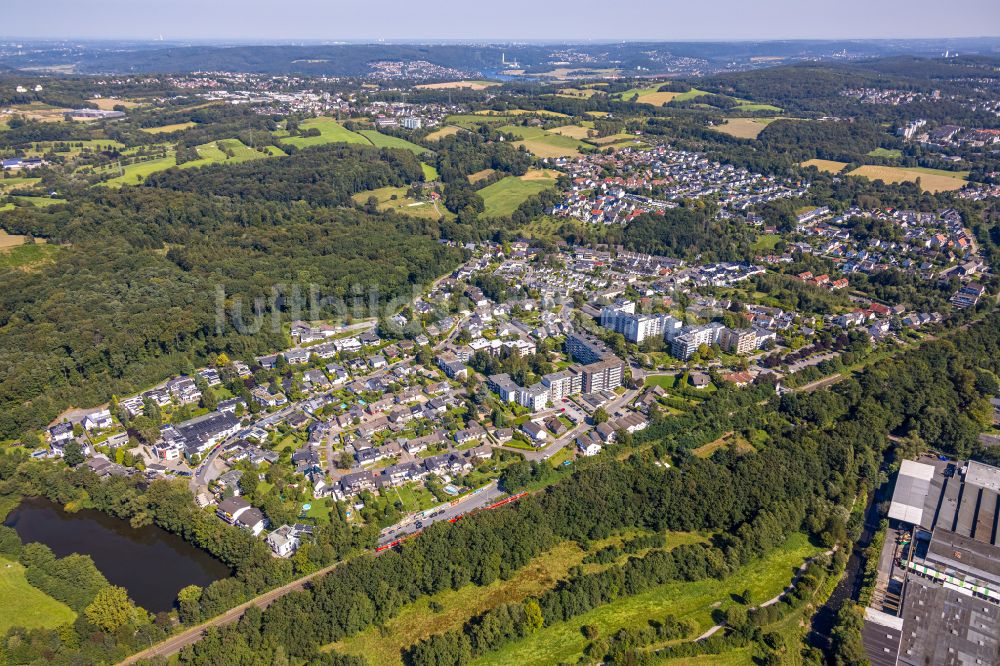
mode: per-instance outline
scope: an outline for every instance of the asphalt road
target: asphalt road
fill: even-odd
[[[493,481],[477,493],[444,508],[442,514],[419,520],[415,519],[405,521],[385,530],[379,540],[379,545],[390,543],[404,536],[412,534],[436,522],[447,521],[503,499],[508,494],[498,489],[496,481]],[[417,522],[423,523],[421,527],[417,527]]]

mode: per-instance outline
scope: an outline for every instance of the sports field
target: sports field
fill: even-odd
[[[801,167],[814,167],[821,171],[831,173],[839,173],[846,167],[848,163],[830,160],[816,159],[811,159],[801,163]]]
[[[727,118],[724,124],[716,126],[712,128],[719,132],[727,134],[739,138],[750,139],[754,139],[776,118],[763,118],[759,119],[751,118]]]
[[[478,191],[485,203],[485,216],[506,216],[514,212],[520,204],[530,197],[554,186],[556,182],[556,172],[541,170],[531,170],[521,177],[509,176]]]
[[[11,627],[18,626],[29,628],[53,628],[75,621],[76,614],[66,605],[50,597],[27,582],[24,572],[24,567],[19,563],[0,557],[0,634],[5,634]]]
[[[966,183],[967,172],[951,172],[940,170],[911,167],[903,168],[886,166],[864,165],[847,174],[849,175],[865,177],[871,180],[881,180],[887,183],[916,182],[919,178],[921,189],[933,193],[956,190],[962,188]]]
[[[346,129],[334,119],[329,117],[321,117],[304,120],[300,125],[300,129],[319,129],[320,136],[309,137],[295,136],[297,137],[281,136],[281,133],[275,133],[281,142],[301,148],[340,142],[347,143],[370,144],[371,142],[363,136]]]

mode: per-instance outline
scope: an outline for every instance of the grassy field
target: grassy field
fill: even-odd
[[[42,178],[34,177],[12,177],[0,179],[0,191],[6,191],[21,188],[28,188],[32,187],[40,182]]]
[[[463,130],[461,128],[453,126],[445,126],[430,133],[425,137],[429,141],[437,141],[448,136],[454,135]]]
[[[728,118],[724,124],[714,127],[716,131],[730,135],[738,138],[751,139],[756,139],[759,134],[772,122],[777,119],[771,118],[754,119],[752,118]]]
[[[35,267],[46,263],[50,263],[52,259],[60,250],[57,246],[37,242],[31,245],[20,244],[4,246],[5,238],[12,238],[0,229],[0,269],[25,269]]]
[[[467,130],[472,130],[481,125],[502,125],[514,120],[514,116],[510,115],[496,116],[490,116],[478,114],[459,114],[446,117],[444,122],[449,125],[454,125]]]
[[[578,140],[586,140],[592,130],[592,128],[575,125],[565,125],[567,126],[557,127],[548,131],[550,132]]]
[[[535,155],[542,158],[565,157],[575,157],[581,155],[581,150],[592,149],[588,144],[572,138],[548,132],[540,128],[508,125],[498,129],[514,135],[522,139],[515,144],[522,145]]]
[[[816,167],[818,170],[830,173],[840,173],[847,165],[847,163],[832,160],[812,159],[804,162],[799,166],[808,167]]]
[[[424,180],[428,182],[432,182],[438,180],[439,176],[438,170],[433,166],[423,162],[421,162],[421,166],[423,170]]]
[[[309,118],[300,124],[300,129],[318,129],[321,135],[312,137],[294,137],[284,136],[280,133],[275,134],[282,142],[299,148],[303,148],[331,143],[347,143],[370,144],[369,140],[361,135],[346,129],[331,117]]]
[[[753,446],[744,437],[731,433],[726,434],[714,441],[692,450],[693,455],[702,458],[709,458],[716,450],[733,444],[740,453],[748,453],[755,450]]]
[[[528,596],[538,594],[553,587],[559,579],[566,577],[571,567],[577,565],[583,560],[584,552],[574,543],[565,543],[536,558],[509,580],[496,582],[484,587],[468,585],[456,591],[449,590],[427,598],[423,598],[403,609],[400,614],[386,623],[387,630],[384,634],[374,627],[330,647],[348,654],[364,655],[372,666],[398,665],[402,663],[401,650],[430,635],[458,627],[470,618],[496,605],[522,600]],[[441,605],[443,609],[436,613],[429,609],[431,599]]]
[[[581,626],[590,624],[598,627],[602,636],[607,636],[624,627],[640,626],[650,619],[661,619],[668,614],[697,625],[695,635],[699,635],[713,624],[711,613],[715,606],[725,609],[735,604],[733,597],[749,587],[754,600],[767,600],[778,594],[790,583],[795,571],[806,560],[822,550],[810,544],[804,535],[795,534],[766,558],[746,565],[724,581],[715,580],[669,583],[633,597],[629,597],[592,610],[569,621],[547,627],[522,640],[473,661],[476,666],[517,664],[521,666],[539,666],[556,663],[575,663],[588,641],[579,630]]]
[[[171,124],[155,127],[143,128],[142,131],[151,134],[159,134],[175,132],[195,127],[198,124],[190,120],[189,122]]]
[[[777,243],[781,238],[781,236],[777,234],[761,234],[756,239],[752,247],[754,251],[764,252],[768,252],[773,250]]]
[[[479,194],[484,199],[486,216],[506,216],[514,212],[520,204],[531,196],[539,193],[555,185],[556,181],[556,174],[550,171],[538,170],[531,170],[521,177],[509,176],[480,190]]]
[[[586,553],[575,542],[565,542],[534,559],[509,580],[496,582],[484,587],[468,585],[456,591],[449,590],[406,606],[397,616],[386,623],[384,632],[373,628],[327,647],[349,654],[364,655],[372,666],[398,666],[402,664],[401,651],[425,637],[461,626],[469,619],[499,604],[519,601],[552,588],[561,579],[565,578],[572,567],[580,565]],[[686,533],[668,533],[667,546],[704,542],[705,536]],[[621,536],[594,545],[593,550],[607,544],[621,542]],[[432,600],[442,606],[438,612],[432,611],[428,606]],[[603,565],[583,565],[587,571],[600,570]]]
[[[25,578],[23,565],[0,557],[0,633],[4,634],[13,626],[32,628],[52,628],[71,623],[75,620],[76,615],[68,606],[52,598],[29,584]]]
[[[364,204],[370,196],[375,196],[378,201],[378,207],[380,211],[392,210],[413,217],[436,220],[443,216],[449,218],[452,214],[439,204],[437,207],[432,203],[406,197],[407,188],[389,186],[358,193],[351,198],[357,203]]]
[[[921,189],[935,193],[960,189],[967,183],[964,178],[965,172],[951,172],[931,169],[891,167],[887,166],[864,165],[852,171],[848,175],[864,177],[874,180],[881,180],[887,183],[914,182],[919,178]]]
[[[24,155],[28,157],[38,157],[49,153],[59,144],[65,144],[69,146],[68,150],[58,152],[57,154],[64,157],[78,157],[84,149],[95,153],[104,150],[120,150],[125,148],[124,144],[114,140],[102,139],[94,140],[78,140],[62,142],[45,141],[41,142],[34,142],[25,147]]]
[[[195,146],[200,158],[181,164],[178,168],[185,169],[194,168],[217,164],[228,163],[232,164],[271,157],[284,156],[285,152],[274,146],[268,146],[266,154],[253,149],[236,139],[227,139]],[[99,184],[116,188],[126,184],[133,185],[139,184],[150,175],[177,166],[175,155],[172,150],[164,157],[123,166],[123,174]],[[117,165],[111,165],[103,170],[117,173]],[[230,150],[234,155],[230,158],[224,150]]]
[[[867,153],[868,156],[877,157],[881,157],[891,159],[897,159],[902,157],[902,153],[901,150],[895,149],[887,149],[880,147]]]
[[[659,88],[664,84],[660,83],[653,86],[641,88],[634,88],[621,93],[619,97],[623,100],[630,101],[634,95],[638,97],[634,100],[638,103],[654,105],[655,106],[662,106],[676,100],[681,101],[691,99],[708,94],[707,92],[694,88],[686,92],[659,92]]]
[[[360,130],[358,133],[368,140],[371,144],[377,147],[396,148],[409,150],[418,155],[433,152],[428,149],[401,138],[383,134],[373,130]]]

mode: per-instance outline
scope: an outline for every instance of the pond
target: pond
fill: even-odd
[[[180,589],[192,584],[204,587],[214,581],[231,575],[229,568],[209,554],[191,545],[178,536],[152,525],[133,529],[129,523],[95,510],[86,509],[73,513],[65,512],[61,506],[42,497],[25,498],[9,515],[4,524],[15,529],[23,543],[38,542],[45,544],[59,557],[74,553],[89,555],[97,567],[112,584],[126,588],[137,604],[152,612],[166,611],[171,608]]]

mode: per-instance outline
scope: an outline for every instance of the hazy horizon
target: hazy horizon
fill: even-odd
[[[343,8],[321,0],[302,0],[283,12],[260,0],[178,0],[156,5],[123,0],[95,0],[90,3],[67,0],[41,0],[10,5],[4,10],[6,39],[73,40],[137,40],[246,42],[343,41],[474,41],[478,42],[557,41],[742,41],[989,38],[1000,35],[1000,4],[994,0],[958,0],[945,6],[929,0],[885,1],[844,0],[836,6],[819,6],[794,0],[772,0],[756,4],[733,0],[720,0],[710,5],[668,2],[652,6],[636,0],[620,0],[612,4],[592,0],[537,2],[510,0],[501,6],[485,6],[451,0],[435,0],[418,4],[396,0],[385,0],[372,8]]]

